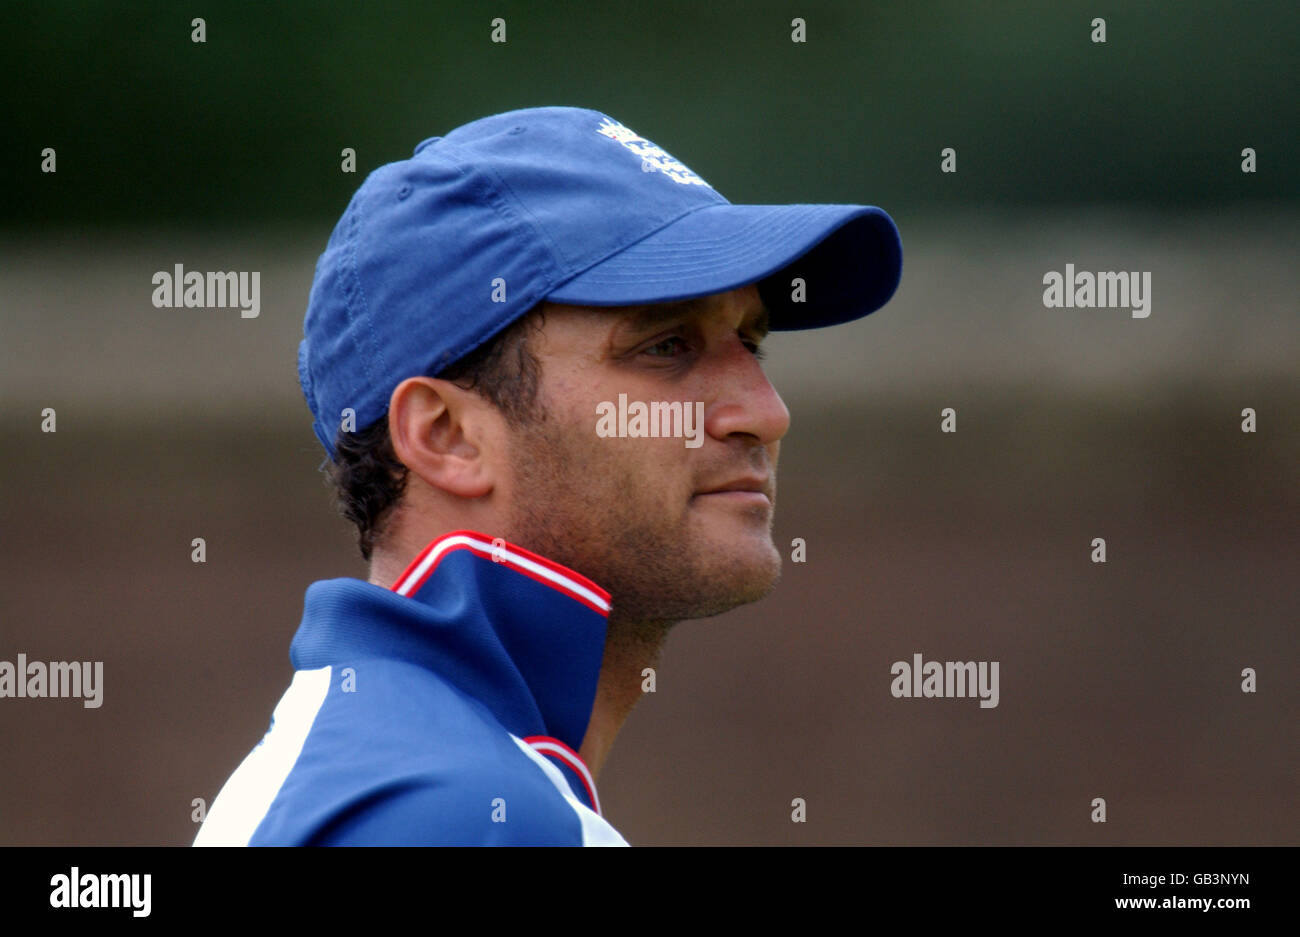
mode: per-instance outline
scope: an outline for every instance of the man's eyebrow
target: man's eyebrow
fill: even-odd
[[[664,303],[649,304],[635,307],[624,316],[622,324],[630,329],[640,331],[670,321],[683,318],[698,310],[703,296]]]
[[[688,299],[633,307],[625,316],[621,324],[626,328],[633,331],[647,330],[657,325],[682,319],[698,311],[707,297],[695,297]],[[764,337],[770,332],[770,313],[765,304],[760,303],[756,313],[747,314],[746,319],[752,321],[754,329]]]

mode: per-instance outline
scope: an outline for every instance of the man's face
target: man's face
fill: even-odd
[[[780,573],[780,557],[771,538],[779,441],[789,427],[789,412],[761,370],[755,350],[767,331],[766,316],[756,286],[680,303],[639,307],[596,308],[547,304],[544,328],[530,340],[541,367],[537,421],[509,431],[511,478],[500,487],[510,517],[511,539],[589,576],[613,595],[611,622],[665,622],[713,615],[768,594]],[[643,437],[608,435],[619,430],[620,394],[635,418],[633,404],[680,403],[685,423],[659,427],[665,431],[693,431],[693,440],[683,436]]]

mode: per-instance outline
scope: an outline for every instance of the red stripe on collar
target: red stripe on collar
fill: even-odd
[[[529,736],[522,740],[539,753],[553,757],[565,764],[580,777],[595,813],[602,815],[593,777],[585,762],[577,752],[560,740],[549,736]]]
[[[389,589],[399,595],[411,596],[421,588],[447,554],[456,550],[465,550],[508,567],[558,591],[606,617],[610,609],[610,594],[588,578],[553,561],[499,538],[492,538],[476,531],[457,530],[436,538],[423,549]]]

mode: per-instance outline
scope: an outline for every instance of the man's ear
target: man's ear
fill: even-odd
[[[406,467],[432,487],[463,498],[477,498],[489,494],[495,486],[493,447],[499,444],[493,421],[497,414],[492,405],[476,393],[441,379],[421,376],[406,379],[395,388],[391,397],[388,416],[390,435],[396,456]]]

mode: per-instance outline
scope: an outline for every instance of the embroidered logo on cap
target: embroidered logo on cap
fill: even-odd
[[[700,176],[655,144],[639,135],[624,125],[609,118],[605,118],[598,129],[599,133],[616,141],[640,158],[642,172],[661,172],[679,184],[703,185],[712,188]]]

